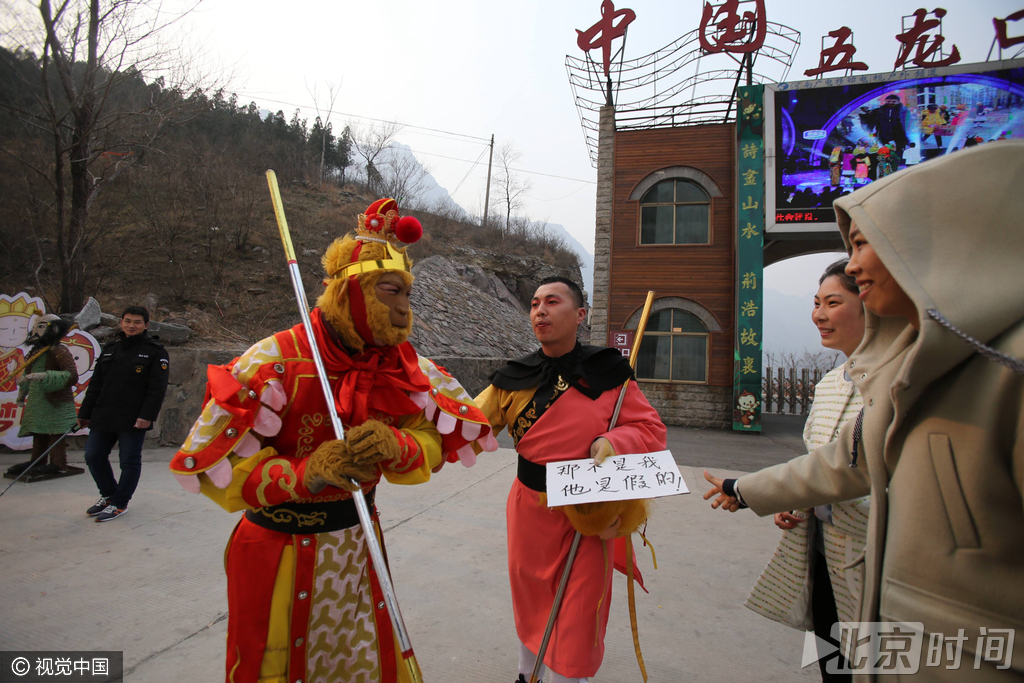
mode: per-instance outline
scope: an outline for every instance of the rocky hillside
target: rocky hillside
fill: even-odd
[[[538,347],[530,326],[528,314],[530,300],[539,282],[549,276],[560,276],[579,281],[579,268],[556,268],[535,258],[497,254],[465,247],[452,249],[451,256],[431,256],[415,264],[413,270],[416,280],[413,291],[414,329],[411,340],[422,356],[442,356],[506,358],[525,355]]]
[[[447,255],[432,255],[419,260],[413,268],[416,280],[413,290],[414,328],[410,339],[420,354],[435,359],[457,377],[472,396],[487,387],[489,375],[508,358],[523,356],[538,348],[527,314],[529,300],[540,279],[557,275],[579,280],[578,268],[557,268],[535,257],[505,255],[458,245]],[[226,363],[258,338],[244,339],[226,335],[224,325],[211,328],[213,316],[196,306],[183,313],[174,313],[163,306],[155,293],[136,299],[156,312],[149,330],[168,346],[171,359],[171,375],[167,401],[152,436],[164,445],[180,445],[199,413],[206,383],[206,363]],[[114,338],[121,304],[103,311],[93,298],[78,316],[78,324],[103,343]],[[267,304],[289,309],[295,319],[283,321],[282,328],[297,321],[293,302],[275,279],[262,282],[261,306],[252,305],[248,315],[266,317]],[[218,335],[203,334],[210,329],[223,331]],[[586,338],[588,331],[581,329],[581,338]],[[265,335],[276,330],[268,328]]]
[[[225,248],[208,256],[202,244],[179,243],[173,256],[162,249],[136,248],[118,261],[97,264],[106,271],[94,295],[105,315],[94,332],[103,342],[115,332],[117,314],[127,305],[142,304],[151,310],[153,330],[169,345],[205,348],[242,348],[271,333],[298,323],[299,317],[272,216],[268,209],[243,249]],[[547,251],[535,255],[502,251],[500,242],[488,246],[487,231],[416,211],[424,226],[425,238],[409,248],[417,280],[413,290],[414,330],[411,339],[421,354],[433,357],[504,358],[521,356],[537,348],[528,317],[530,299],[541,279],[559,275],[581,283],[579,266]],[[355,225],[355,217],[370,201],[351,191],[323,190],[301,183],[285,188],[285,204],[308,300],[313,304],[322,290],[320,256],[332,240]],[[139,243],[127,226],[118,230],[133,246]]]
[[[88,271],[96,281],[90,292],[107,314],[117,315],[126,305],[147,305],[155,322],[169,325],[161,336],[168,344],[207,348],[243,347],[299,321],[295,301],[269,201],[263,196],[253,207],[252,227],[244,244],[229,242],[217,227],[179,231],[162,243],[149,239],[139,224],[110,225],[102,246],[91,253]],[[535,348],[527,314],[531,295],[542,278],[557,274],[581,282],[577,262],[549,249],[530,249],[530,244],[502,244],[500,232],[423,212],[413,212],[424,224],[424,238],[409,248],[418,280],[414,288],[414,312],[417,322],[412,340],[424,355],[508,358],[526,353]],[[294,181],[282,187],[287,215],[307,297],[312,305],[323,290],[320,257],[333,239],[355,228],[356,218],[372,200],[358,192]],[[54,260],[47,256],[37,278],[30,272],[8,272],[3,278],[3,291],[12,294],[23,290],[53,301]],[[101,326],[98,335],[112,334]]]

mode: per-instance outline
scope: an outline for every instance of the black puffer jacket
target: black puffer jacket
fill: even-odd
[[[119,432],[133,430],[137,418],[155,422],[164,399],[168,382],[169,362],[167,351],[158,340],[144,333],[128,338],[119,332],[119,339],[103,348],[78,415],[79,419],[90,420],[89,430]]]

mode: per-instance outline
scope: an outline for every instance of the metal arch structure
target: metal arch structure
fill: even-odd
[[[800,44],[800,32],[783,24],[767,21],[765,43],[745,65],[742,56],[726,52],[709,53],[700,48],[700,29],[694,29],[663,48],[640,58],[612,61],[607,78],[602,67],[587,54],[585,58],[566,56],[566,68],[592,163],[597,164],[598,121],[601,107],[609,103],[610,90],[616,112],[616,129],[642,129],[728,122],[732,114],[736,88],[745,73],[752,83],[785,82]]]

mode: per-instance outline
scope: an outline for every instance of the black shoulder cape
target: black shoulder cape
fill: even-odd
[[[578,343],[571,352],[556,358],[549,357],[540,350],[521,358],[512,361],[494,371],[489,379],[494,386],[509,391],[518,391],[534,386],[542,387],[555,382],[559,376],[590,399],[595,400],[604,392],[622,385],[626,380],[634,377],[628,361],[617,349],[597,346],[585,346]]]

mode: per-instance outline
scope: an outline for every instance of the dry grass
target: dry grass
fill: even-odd
[[[149,220],[130,210],[96,217],[109,225],[90,255],[87,266],[93,294],[105,312],[118,312],[126,306],[154,299],[153,320],[185,322],[196,332],[196,344],[215,345],[252,343],[273,332],[294,325],[299,318],[281,242],[263,179],[257,178],[234,199],[223,202],[216,212],[220,225],[198,224],[198,219],[173,221],[173,210],[151,211]],[[322,289],[320,257],[332,240],[354,229],[357,217],[373,200],[354,186],[317,188],[313,183],[292,182],[281,188],[295,251],[308,300],[313,303]],[[447,253],[455,246],[469,246],[494,252],[527,255],[560,265],[576,261],[576,255],[558,241],[530,235],[527,229],[503,238],[501,229],[476,226],[458,218],[421,211],[411,211],[424,225],[424,237],[408,250],[414,260]],[[49,301],[56,301],[59,281],[50,260],[42,271],[41,282]],[[19,291],[32,281],[30,268],[6,276],[4,290]],[[247,210],[251,220],[241,228],[237,217]],[[206,210],[181,215],[205,216],[210,210]]]

